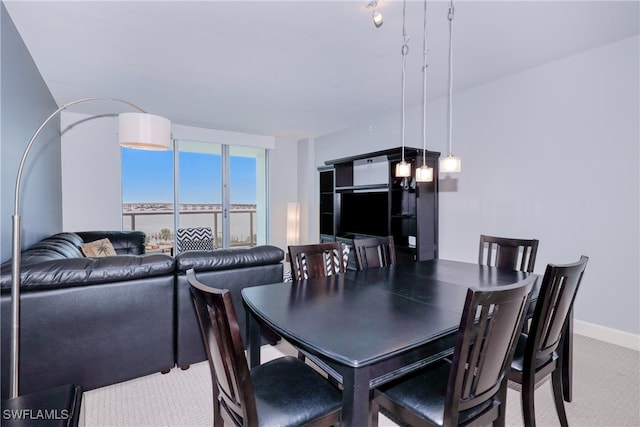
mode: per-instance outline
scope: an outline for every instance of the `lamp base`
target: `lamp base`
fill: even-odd
[[[2,400],[2,426],[11,427],[24,427],[37,425],[45,427],[69,427],[78,425],[82,393],[81,388],[70,384]]]

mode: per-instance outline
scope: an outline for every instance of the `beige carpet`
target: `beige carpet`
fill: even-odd
[[[84,393],[81,414],[81,425],[89,427],[106,426],[110,427],[159,426],[212,426],[212,401],[209,369],[207,363],[199,363],[185,371],[175,368],[167,375],[156,374]],[[574,400],[565,405],[569,424],[575,427],[602,426],[610,427],[623,426],[640,426],[640,352],[575,335]],[[559,426],[552,397],[551,385],[548,380],[536,390],[536,425],[543,427]],[[508,392],[507,426],[523,426],[520,409],[520,395],[514,384]],[[295,355],[296,351],[285,343],[274,347],[266,346],[262,348],[262,360],[268,360],[286,354]],[[381,415],[380,427],[397,427],[388,419]]]

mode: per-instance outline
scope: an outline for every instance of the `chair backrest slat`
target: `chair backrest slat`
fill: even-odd
[[[518,270],[525,272],[533,272],[536,258],[539,240],[535,239],[519,239],[480,235],[478,264],[493,266],[500,268]]]

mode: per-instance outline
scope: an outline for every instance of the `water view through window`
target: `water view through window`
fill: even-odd
[[[146,152],[126,148],[122,149],[123,230],[143,230],[147,237],[147,250],[170,252],[173,247],[177,228],[207,227],[211,229],[214,248],[228,247],[253,246],[264,241],[264,194],[266,190],[264,182],[265,149],[234,147],[224,150],[222,145],[188,141],[175,141],[178,152],[175,169],[173,151]],[[228,161],[228,171],[225,179],[225,150]],[[174,206],[174,196],[178,201],[178,212]],[[228,190],[224,187],[223,182],[228,182]],[[174,172],[179,176],[174,180]],[[174,192],[174,182],[178,188]],[[227,190],[229,198],[224,198]]]

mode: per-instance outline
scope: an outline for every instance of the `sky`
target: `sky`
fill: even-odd
[[[122,148],[122,181],[123,203],[173,203],[173,151],[151,151]],[[180,187],[179,191],[181,203],[221,203],[221,155],[189,152],[180,152]],[[231,204],[256,203],[256,158],[232,156],[230,160]]]

